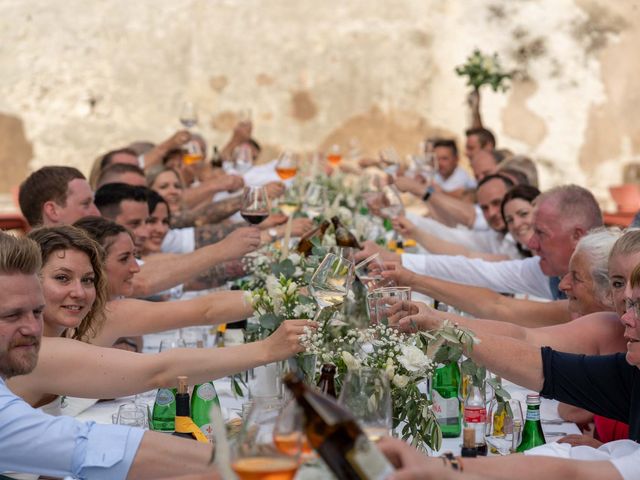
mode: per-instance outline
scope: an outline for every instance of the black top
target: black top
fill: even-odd
[[[599,415],[621,421],[629,424],[629,439],[640,442],[640,371],[637,367],[629,365],[626,361],[624,353],[602,356],[590,356],[557,352],[549,347],[542,347],[541,351],[543,364],[544,384],[541,395],[583,408]]]

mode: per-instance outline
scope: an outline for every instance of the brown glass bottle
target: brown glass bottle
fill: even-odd
[[[291,391],[304,413],[305,432],[310,445],[317,451],[338,480],[381,480],[393,473],[393,468],[386,458],[367,437],[355,420],[352,414],[339,405],[336,400],[308,386],[292,372],[284,377],[284,383]]]
[[[307,256],[311,254],[313,246],[312,240],[315,239],[322,240],[325,233],[330,224],[331,223],[325,219],[319,226],[308,232],[301,237],[299,242],[295,250],[302,255]]]
[[[318,385],[319,390],[323,393],[334,398],[337,398],[335,387],[335,382],[336,366],[332,364],[323,364],[321,371],[321,376]]]
[[[361,250],[362,248],[357,239],[351,231],[350,231],[342,224],[337,216],[335,216],[331,219],[335,229],[336,245],[340,247],[346,247],[355,248]]]
[[[176,416],[175,431],[173,435],[186,438],[196,439],[195,435],[183,428],[182,422],[179,421],[179,417],[190,417],[190,399],[188,391],[188,378],[185,376],[178,376],[178,388],[175,396],[176,406]]]

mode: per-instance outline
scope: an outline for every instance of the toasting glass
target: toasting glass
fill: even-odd
[[[240,213],[244,220],[253,225],[257,225],[266,219],[269,215],[269,199],[265,187],[248,187],[244,189],[243,202]]]
[[[317,268],[311,278],[309,286],[309,291],[320,307],[316,315],[316,320],[324,308],[341,304],[348,293],[348,289],[353,275],[353,264],[351,261],[332,253],[328,253]]]

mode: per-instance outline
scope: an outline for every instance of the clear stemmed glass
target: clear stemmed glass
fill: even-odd
[[[233,170],[240,175],[242,175],[252,168],[253,164],[253,155],[250,145],[243,144],[233,149],[232,155]]]
[[[390,386],[388,378],[384,372],[374,369],[362,368],[359,370],[349,371],[343,384],[338,402],[351,411],[358,420],[364,431],[370,440],[377,441],[383,436],[391,435],[392,428],[392,403]]]
[[[314,457],[313,451],[304,432],[304,420],[302,411],[294,398],[286,403],[276,421],[273,438],[276,447],[283,453],[287,455],[297,455],[300,451],[303,461]]]
[[[319,217],[323,212],[327,203],[327,192],[324,186],[313,183],[308,186],[305,194],[303,208],[304,206],[304,212],[311,218]]]
[[[185,128],[189,129],[196,125],[198,121],[196,105],[194,103],[189,101],[185,101],[182,105],[179,118],[180,122]]]
[[[310,280],[309,287],[309,291],[320,307],[316,315],[316,321],[324,308],[338,305],[343,302],[348,292],[349,287],[353,274],[353,264],[351,261],[332,253],[328,253],[317,268]]]
[[[268,195],[265,187],[259,186],[261,187],[246,187],[243,196],[243,201],[240,213],[244,220],[253,225],[257,225],[266,219],[269,215],[269,210],[270,208]]]
[[[278,175],[282,180],[286,180],[292,178],[296,175],[298,167],[298,160],[296,155],[288,151],[284,151],[279,157],[276,164],[275,170]]]
[[[342,159],[342,155],[341,152],[340,147],[338,144],[334,144],[330,149],[327,158],[328,161],[331,166],[336,167],[339,165]]]
[[[380,209],[381,214],[388,219],[392,220],[399,216],[404,215],[404,205],[402,201],[401,196],[395,185],[387,185],[382,188],[382,205]]]
[[[232,468],[241,480],[252,480],[260,478],[271,478],[285,480],[292,480],[299,466],[298,460],[302,448],[300,436],[287,443],[286,453],[277,447],[274,441],[275,428],[280,414],[283,408],[282,400],[271,398],[255,398],[250,408],[242,429],[232,448]]]
[[[380,258],[379,253],[376,253],[358,263],[355,267],[355,274],[368,291],[371,292],[378,288],[395,286],[395,282],[391,279],[385,279],[381,273],[384,269],[384,263]]]

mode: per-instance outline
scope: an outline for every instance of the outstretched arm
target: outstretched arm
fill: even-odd
[[[410,286],[414,290],[446,303],[479,318],[488,318],[530,327],[539,327],[560,324],[571,320],[566,301],[538,302],[527,300],[516,299],[499,294],[489,289],[464,285],[417,274],[395,264],[393,269],[384,271],[382,275],[395,281],[400,285]]]
[[[260,245],[260,232],[256,227],[238,228],[220,242],[206,246],[187,254],[158,254],[147,257],[140,271],[134,278],[134,297],[146,297],[185,282],[205,272],[211,267],[226,260],[237,259],[254,250]]]
[[[96,345],[109,346],[119,337],[141,335],[197,325],[216,325],[224,323],[230,323],[247,318],[253,313],[253,307],[245,300],[243,291],[225,291],[211,293],[207,295],[184,301],[156,302],[134,299],[117,300],[109,302],[106,312],[106,320],[101,330],[91,341]]]
[[[264,364],[285,359],[303,350],[299,342],[300,335],[304,334],[304,328],[313,324],[305,320],[290,320],[285,322],[267,339],[234,347],[207,349],[174,349],[157,354],[139,354],[117,349],[100,347],[65,338],[43,338],[37,367],[31,374],[12,378],[8,383],[10,388],[32,405],[47,394],[92,398],[112,398],[130,395],[164,387],[174,387],[178,375],[186,375],[195,384],[237,373]]]

